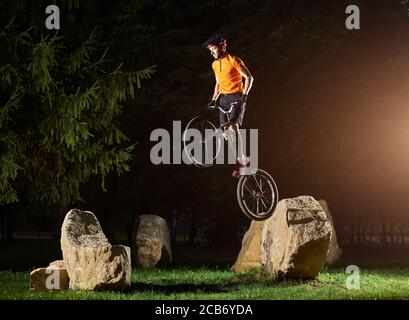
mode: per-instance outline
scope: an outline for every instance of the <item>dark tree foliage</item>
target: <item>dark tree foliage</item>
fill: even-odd
[[[31,35],[30,29],[21,32],[12,19],[2,28],[0,35],[0,74],[1,78],[0,87],[1,106],[0,113],[0,164],[0,205],[18,201],[20,193],[24,192],[32,203],[55,204],[65,207],[81,199],[80,186],[89,180],[92,175],[101,177],[104,189],[104,177],[114,169],[119,174],[130,169],[128,163],[132,157],[133,144],[122,131],[118,119],[122,111],[121,103],[127,98],[133,98],[143,79],[150,78],[154,70],[150,68],[135,72],[123,72],[120,65],[111,70],[106,59],[106,51],[101,54],[97,53],[97,41],[95,31],[78,47],[65,46],[64,39],[55,32],[42,37],[38,40]]]

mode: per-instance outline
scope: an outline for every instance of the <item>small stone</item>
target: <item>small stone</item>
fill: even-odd
[[[40,268],[33,270],[30,274],[30,282],[29,289],[35,291],[43,291],[64,290],[69,288],[69,277],[66,269],[54,266],[50,266],[46,268]]]

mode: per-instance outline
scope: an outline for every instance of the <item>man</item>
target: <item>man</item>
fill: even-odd
[[[234,103],[232,110],[229,114],[229,123],[227,121],[227,115],[219,110],[220,125],[227,124],[229,129],[233,131],[240,146],[238,150],[242,150],[242,140],[239,129],[242,124],[246,106],[247,97],[253,83],[253,77],[241,59],[227,52],[227,41],[222,35],[216,35],[207,40],[204,45],[208,49],[215,60],[212,64],[212,68],[215,74],[216,82],[212,99],[208,106],[213,109],[216,105],[216,101],[220,97],[218,102],[220,107],[224,110],[229,110],[232,103]],[[239,175],[239,168],[247,166],[248,159],[242,153],[238,155],[236,167],[232,175],[235,176]],[[227,140],[227,134],[224,134],[225,139]],[[244,87],[243,84],[243,77],[244,79]]]

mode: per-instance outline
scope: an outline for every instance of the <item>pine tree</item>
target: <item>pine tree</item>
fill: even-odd
[[[112,170],[119,174],[128,170],[134,146],[121,130],[119,120],[123,108],[121,104],[128,98],[133,98],[142,81],[151,77],[154,72],[154,66],[135,72],[122,72],[121,65],[109,71],[109,63],[106,58],[107,50],[98,56],[98,43],[95,30],[83,44],[73,50],[64,44],[64,38],[55,33],[42,37],[37,42],[28,30],[20,32],[13,20],[2,28],[0,35],[0,205],[17,202],[26,194],[32,203],[53,204],[65,207],[81,199],[79,187],[93,176],[101,177],[101,186],[105,190],[104,179]]]

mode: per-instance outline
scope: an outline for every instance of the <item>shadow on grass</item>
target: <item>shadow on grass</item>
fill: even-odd
[[[167,283],[163,284],[140,282],[132,282],[131,287],[128,291],[131,292],[151,292],[167,294],[188,293],[196,292],[209,293],[226,293],[238,290],[242,290],[243,286],[266,285],[274,285],[279,283],[278,281],[265,277],[261,269],[257,269],[247,272],[241,273],[230,279],[226,279],[223,283],[211,283],[211,281],[205,281],[201,283],[173,283],[169,280],[166,280]]]
[[[226,293],[232,291],[237,284],[206,284],[208,283],[200,284],[187,284],[189,283],[181,284],[168,284],[164,285],[154,284],[149,284],[141,282],[135,282],[131,284],[131,288],[127,290],[127,293],[138,292],[138,293],[145,292],[152,292],[165,294],[188,293],[196,292],[211,293]]]
[[[251,276],[245,276],[243,277],[234,279],[224,284],[212,284],[208,283],[196,284],[185,283],[181,284],[150,284],[142,282],[133,282],[130,288],[124,293],[155,293],[168,294],[191,293],[199,292],[212,294],[219,293],[227,293],[239,290],[243,290],[243,286],[247,286],[252,287],[256,285],[265,286],[290,287],[308,284],[313,286],[320,287],[324,284],[317,280],[298,280],[282,279],[276,280],[265,278],[255,278]]]

